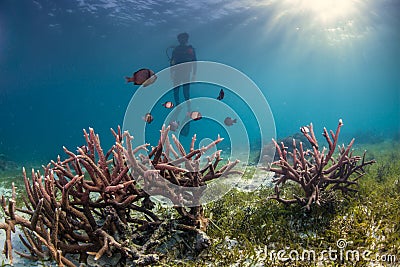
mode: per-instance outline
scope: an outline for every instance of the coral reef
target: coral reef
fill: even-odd
[[[45,259],[50,258],[56,261],[59,266],[76,266],[73,255],[79,256],[79,262],[86,263],[89,256],[93,254],[95,261],[105,254],[109,256],[120,255],[120,262],[147,265],[158,261],[161,242],[166,240],[171,232],[177,231],[184,232],[195,240],[194,249],[200,251],[209,245],[210,241],[204,231],[208,225],[201,204],[198,200],[206,186],[206,182],[236,172],[232,169],[238,162],[229,162],[217,170],[220,161],[220,151],[215,152],[207,161],[206,165],[200,168],[200,157],[209,149],[223,140],[219,137],[207,147],[194,149],[196,138],[194,135],[188,154],[174,135],[171,135],[177,151],[173,147],[168,136],[169,128],[162,128],[159,144],[148,153],[138,154],[143,150],[147,151],[148,143],[134,148],[131,144],[132,136],[127,132],[122,133],[119,127],[117,131],[112,130],[116,143],[105,153],[100,144],[99,136],[91,129],[83,132],[87,145],[79,147],[76,153],[64,148],[65,153],[69,156],[64,161],[59,158],[43,167],[44,173],[32,170],[30,182],[24,168],[23,173],[27,197],[23,199],[25,204],[24,208],[16,208],[16,195],[14,185],[12,198],[7,202],[3,195],[0,203],[6,215],[5,222],[0,223],[0,228],[6,231],[5,253],[12,265],[12,248],[11,235],[17,225],[22,227],[24,235],[19,237],[31,254],[25,254],[15,251],[20,255],[33,259]],[[150,196],[161,195],[170,200],[179,215],[177,219],[163,218],[155,209],[155,205]],[[187,195],[185,190],[176,190],[172,185],[188,188],[198,188],[195,194]]]
[[[351,192],[357,192],[357,189],[353,186],[358,184],[358,179],[365,174],[364,167],[375,162],[375,160],[365,161],[365,151],[363,156],[353,156],[351,150],[354,140],[351,141],[347,147],[341,146],[338,147],[339,153],[335,160],[333,156],[337,145],[341,126],[344,125],[340,119],[335,133],[331,130],[329,134],[325,127],[323,133],[329,147],[327,152],[325,146],[320,152],[318,142],[315,136],[312,123],[308,126],[301,127],[301,131],[312,146],[312,150],[305,150],[301,141],[298,147],[294,138],[292,145],[292,151],[289,151],[283,142],[280,145],[273,139],[279,157],[278,161],[273,162],[269,170],[275,173],[276,179],[272,180],[275,184],[275,195],[270,197],[271,198],[286,204],[297,203],[309,210],[313,203],[319,205],[332,199],[332,192],[339,189],[345,196]],[[300,186],[304,196],[293,194],[293,198],[289,199],[282,197],[281,190],[288,181],[294,182]],[[353,178],[352,174],[358,174]]]

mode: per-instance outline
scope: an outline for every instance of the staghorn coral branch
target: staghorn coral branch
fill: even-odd
[[[23,169],[23,174],[25,187],[28,198],[31,203],[31,204],[35,206],[37,202],[33,196],[32,189],[29,183],[29,179],[27,177],[26,172],[24,166]]]
[[[169,138],[167,134],[165,141],[165,150],[164,148],[165,152],[165,157],[168,162],[172,160],[171,159],[170,154],[173,153],[172,151],[173,149],[169,140]],[[175,154],[176,152],[174,150]]]
[[[127,182],[120,184],[122,183],[116,184],[118,185],[113,185],[107,186],[104,190],[104,192],[108,193],[112,192],[116,192],[117,191],[125,188],[131,184],[133,184],[135,181],[132,180]]]
[[[31,218],[31,230],[35,230],[36,228],[39,217],[42,210],[44,198],[40,199],[38,205],[37,205],[35,210]]]
[[[155,161],[155,163],[158,163],[163,151],[163,147],[166,140],[168,136],[168,132],[169,132],[170,127],[169,125],[166,129],[165,126],[166,125],[163,125],[161,130],[160,131],[160,138],[157,147],[153,149],[154,150],[150,153],[149,158],[153,156],[154,153],[153,165]]]
[[[100,140],[98,135],[94,133],[94,132],[93,128],[89,128],[89,134],[91,141],[94,145],[95,149],[97,152],[99,159],[98,163],[99,165],[99,171],[100,169],[102,173],[105,178],[105,181],[110,181],[110,174],[108,168],[107,162],[103,150],[100,145]]]
[[[209,173],[202,178],[201,179],[202,182],[204,182],[212,180],[218,178],[222,176],[226,176],[237,173],[242,174],[242,172],[238,171],[230,171],[241,161],[237,160],[233,161],[235,162],[229,162],[224,166],[217,172],[211,173],[213,172]]]
[[[13,265],[12,246],[11,236],[12,226],[11,228],[10,224],[4,223],[0,223],[0,229],[2,229],[6,231],[6,238],[4,246],[4,250],[3,252],[5,255],[8,260],[9,258],[10,265]]]
[[[324,164],[327,164],[331,158],[335,150],[337,143],[338,137],[340,133],[340,129],[343,125],[343,123],[341,119],[340,119],[337,127],[335,135],[334,136],[332,131],[331,130],[331,134],[334,141],[333,144],[326,130],[326,128],[324,128],[324,131],[323,135],[327,141],[329,145],[329,152],[327,156],[325,157]]]
[[[125,149],[121,144],[117,144],[124,152],[128,165],[129,166],[140,175],[143,176],[144,174],[145,169],[140,166],[139,165],[137,161],[133,152],[132,147],[131,141],[133,138],[126,130],[123,135],[125,137],[126,145],[127,148]]]
[[[222,138],[218,135],[217,139],[215,140],[205,147],[204,152],[208,151],[209,149],[215,146],[219,143],[225,139],[223,138]]]
[[[184,157],[187,155],[187,154],[181,143],[179,141],[173,133],[172,136],[173,141],[178,149],[178,150],[183,158]],[[191,154],[193,152],[192,150]]]
[[[111,185],[113,186],[119,184],[123,179],[124,181],[124,177],[125,179],[127,174],[129,170],[129,168],[125,166],[121,169],[123,170],[119,170],[119,173],[117,177],[113,178]]]
[[[197,154],[203,153],[201,149],[197,149],[192,151],[188,154],[187,155],[183,155],[183,156],[171,162],[170,164],[174,166],[178,165],[184,162],[189,162],[189,158],[190,159]]]
[[[23,230],[24,234],[28,241],[30,246],[27,248],[29,248],[31,253],[38,256],[38,257],[43,258],[45,257],[45,253],[43,251],[40,243],[36,241],[35,240],[32,235],[33,235],[32,232],[28,232],[25,228],[21,229]]]
[[[190,148],[190,152],[194,150],[194,147],[196,140],[197,135],[195,133],[192,138]]]
[[[61,251],[57,250],[52,244],[49,244],[47,240],[41,236],[36,232],[33,232],[36,236],[49,250],[53,258],[53,259],[58,260],[57,262],[59,266],[64,266],[64,264],[69,267],[75,267],[75,264],[74,264],[69,260],[63,256],[61,255]]]
[[[83,129],[84,135],[85,141],[86,139],[87,147],[87,151],[85,151],[89,153],[86,153],[93,161],[95,158],[94,159],[95,155],[95,151],[94,144],[90,137],[89,136],[89,135],[85,129]]]
[[[186,169],[180,168],[172,165],[161,163],[155,166],[155,169],[160,170],[168,170],[176,172],[188,172],[188,170]]]
[[[303,134],[307,139],[310,143],[311,145],[317,149],[318,149],[318,143],[315,137],[315,135],[313,129],[313,125],[311,122],[309,126],[304,126],[300,128],[300,129]]]
[[[329,168],[324,171],[323,174],[328,174],[335,170],[339,168],[347,157],[348,154],[353,144],[355,139],[353,138],[349,144],[347,148],[341,155],[339,159],[336,164],[333,165]]]
[[[92,174],[94,179],[94,177],[100,177],[101,182],[104,186],[108,186],[109,184],[109,179],[104,174],[106,171],[102,171],[101,167],[95,164],[95,163],[91,158],[86,155],[78,155],[77,157],[81,163],[85,166],[85,168],[89,171],[88,169],[90,169],[96,174]],[[97,180],[97,183],[100,184],[100,181]],[[108,172],[108,166],[107,168],[107,172]]]
[[[119,125],[117,128],[117,132],[112,128],[110,128],[110,130],[112,134],[116,140],[117,144],[118,143],[122,142],[122,135],[121,128]]]

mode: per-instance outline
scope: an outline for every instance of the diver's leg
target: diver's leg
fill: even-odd
[[[184,98],[187,104],[187,107],[189,112],[191,111],[190,94],[190,83],[188,83],[183,85],[183,92]]]
[[[191,111],[191,105],[189,89],[190,91],[190,83],[187,83],[183,85],[183,93],[187,109],[189,115]],[[190,130],[190,117],[186,117],[186,119],[183,123],[184,127],[182,128],[180,133],[184,136],[186,136],[189,134]]]
[[[180,115],[181,111],[181,106],[179,106],[180,102],[179,98],[179,94],[180,86],[178,85],[173,88],[174,98],[176,108],[175,108],[170,112],[172,112],[171,116],[171,120],[169,121],[176,121],[178,122],[184,119],[180,118],[179,120],[178,116]]]
[[[190,84],[188,83],[186,84],[184,84],[183,87],[183,93],[185,100],[189,100],[190,96]]]
[[[173,90],[174,90],[174,97],[176,107],[178,104],[179,106],[179,90],[180,86],[176,86]]]

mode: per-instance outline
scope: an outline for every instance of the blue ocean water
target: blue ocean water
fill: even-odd
[[[24,1],[2,0],[0,4],[0,153],[17,162],[40,162],[44,164],[62,153],[62,145],[73,150],[84,143],[82,129],[92,127],[100,134],[103,146],[108,147],[114,142],[109,129],[122,125],[129,102],[137,90],[151,90],[126,83],[124,77],[143,67],[159,72],[169,66],[167,48],[177,44],[176,35],[181,32],[189,32],[189,43],[195,47],[198,60],[218,62],[235,68],[251,79],[258,86],[268,103],[274,119],[277,137],[283,137],[299,132],[299,127],[312,122],[318,135],[324,127],[335,129],[339,119],[343,119],[342,137],[344,141],[354,136],[361,142],[373,142],[378,139],[398,140],[400,129],[400,2],[396,0],[326,0],[322,1],[302,0],[266,0],[262,1],[240,0],[159,1],[151,0],[84,0],[56,1],[44,0]],[[249,141],[257,146],[260,135],[252,108],[226,87],[226,103],[236,110],[246,125]],[[217,134],[227,135],[227,128],[221,123],[206,118],[191,124],[190,135],[197,133],[199,141],[208,138],[215,139]],[[169,111],[158,107],[153,113],[154,123],[148,126],[148,141],[155,145],[159,134],[159,127]],[[221,86],[194,84],[191,89],[191,97],[207,97],[216,99]],[[157,106],[164,101],[173,98],[171,92],[161,98]],[[190,137],[182,137],[182,142],[190,143]]]

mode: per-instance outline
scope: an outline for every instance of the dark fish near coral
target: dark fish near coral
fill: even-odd
[[[222,100],[224,97],[224,91],[225,90],[221,89],[217,98],[218,100]]]
[[[81,146],[77,148],[77,153],[80,154],[81,154],[80,151],[83,151],[84,153],[88,153],[89,149],[86,145],[81,145]]]
[[[146,113],[144,117],[141,118],[145,121],[145,122],[150,123],[152,122],[154,118],[153,117],[151,114],[152,113]]]
[[[231,126],[238,121],[236,120],[238,119],[233,119],[230,117],[226,117],[224,121],[224,124],[227,126]]]
[[[176,131],[179,127],[179,121],[173,120],[175,121],[171,121],[169,124],[171,132],[172,131]]]
[[[142,85],[145,87],[155,82],[157,78],[157,77],[153,71],[152,70],[143,68],[133,73],[132,77],[125,77],[127,83],[132,82],[136,85]]]
[[[188,115],[191,119],[197,121],[195,120],[200,120],[202,117],[201,113],[197,111],[193,111],[189,113],[188,114]]]
[[[164,104],[162,104],[164,107],[169,109],[174,107],[174,106],[173,102],[169,101],[165,102]]]

